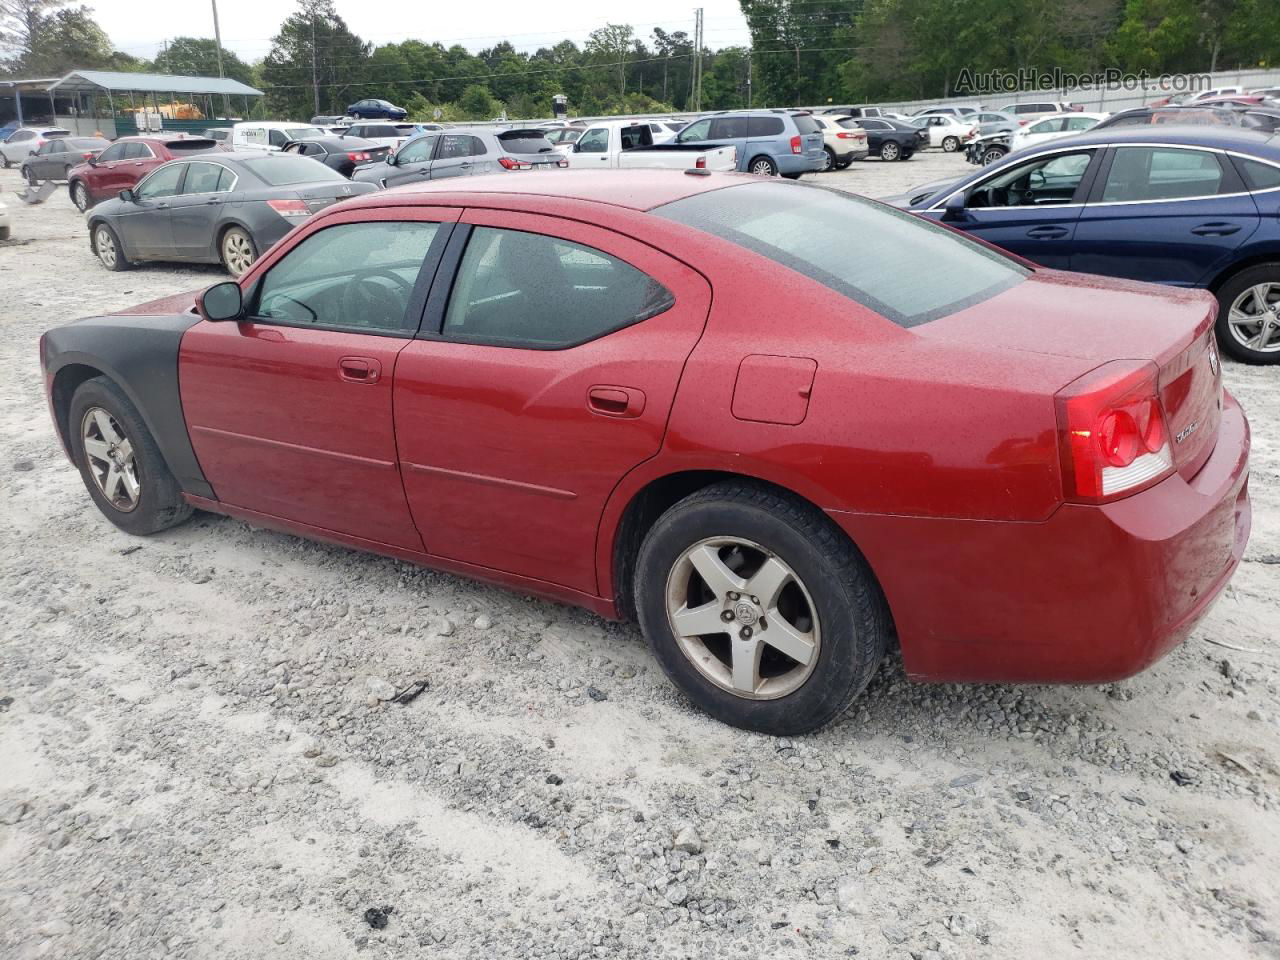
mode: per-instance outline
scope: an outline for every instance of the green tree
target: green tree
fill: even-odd
[[[215,40],[195,37],[178,37],[169,43],[155,59],[154,66],[157,71],[174,74],[213,77],[218,76],[218,46]],[[225,76],[246,84],[253,85],[253,69],[233,52],[223,47],[221,52],[223,71]]]
[[[590,32],[583,49],[590,62],[608,66],[617,79],[617,93],[620,98],[626,95],[626,79],[627,61],[634,39],[634,30],[630,25],[610,24]]]
[[[342,112],[351,101],[365,97],[370,86],[368,66],[371,47],[354,34],[335,10],[332,0],[299,0],[297,11],[284,21],[261,68],[262,83],[266,98],[266,107],[273,115],[300,118],[316,113]]]
[[[503,105],[492,97],[489,89],[486,85],[477,83],[469,86],[464,90],[456,105],[458,111],[464,119],[473,120],[491,120],[497,117],[503,110]]]

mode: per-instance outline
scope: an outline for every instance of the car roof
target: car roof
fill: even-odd
[[[357,205],[370,207],[448,203],[465,203],[465,198],[480,195],[519,195],[574,200],[612,205],[642,212],[690,196],[737,185],[768,182],[757,176],[732,173],[689,174],[678,170],[629,169],[625,170],[576,170],[554,171],[548,174],[522,174],[478,178],[460,186],[454,178],[413,184],[359,197],[344,205],[345,210]]]
[[[279,129],[303,127],[312,127],[319,126],[308,121],[242,121],[234,124],[232,129],[236,129],[244,127],[258,128]]]
[[[1130,143],[1156,143],[1246,150],[1274,157],[1280,156],[1280,142],[1274,134],[1264,133],[1243,128],[1163,125],[1155,129],[1142,126],[1111,127],[1098,131],[1088,131],[1076,136],[1051,141],[1054,148],[1069,144],[1073,146],[1090,145],[1106,145],[1119,142]]]
[[[357,149],[365,147],[375,147],[382,149],[383,145],[361,137],[353,136],[342,136],[334,134],[329,136],[300,138],[292,142],[318,143],[328,147],[343,149]]]

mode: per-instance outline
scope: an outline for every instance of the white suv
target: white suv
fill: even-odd
[[[21,163],[50,138],[71,136],[70,130],[53,127],[18,127],[0,145],[0,157],[6,170],[12,165]]]

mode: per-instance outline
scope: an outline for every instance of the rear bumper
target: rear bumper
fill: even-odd
[[[791,153],[774,155],[774,160],[781,174],[801,173],[819,171],[823,165],[823,152],[819,151],[816,155],[795,154]]]
[[[1216,448],[1204,467],[1189,482],[1176,475],[1131,497],[1103,506],[1065,504],[1043,523],[1026,523],[870,516],[832,511],[831,515],[859,545],[881,581],[897,626],[907,671],[914,679],[952,682],[1108,682],[1128,677],[1150,666],[1186,638],[1228,582],[1242,557],[1252,524],[1248,485],[1249,428],[1241,408],[1227,393]]]

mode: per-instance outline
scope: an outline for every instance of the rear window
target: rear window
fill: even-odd
[[[166,141],[164,145],[167,149],[176,154],[193,154],[211,151],[218,149],[219,145],[217,141],[209,138],[189,138],[180,140]]]
[[[1237,157],[1236,160],[1244,179],[1250,190],[1256,191],[1280,188],[1280,167],[1253,160]]]
[[[502,133],[498,137],[504,150],[511,154],[537,154],[554,152],[554,146],[541,131],[533,130],[519,130]]]
[[[800,134],[808,134],[820,132],[820,126],[811,115],[794,115],[793,119]]]
[[[345,180],[341,174],[329,167],[308,157],[282,153],[277,155],[243,161],[243,166],[253,174],[269,185],[276,186],[328,180]]]
[[[1030,272],[1017,263],[966,238],[907,213],[859,197],[827,188],[763,182],[709,191],[655,208],[652,213],[710,233],[782,264],[874,310],[905,328],[921,324],[985,300],[1020,282]],[[875,242],[850,246],[850,236],[875,237]]]

